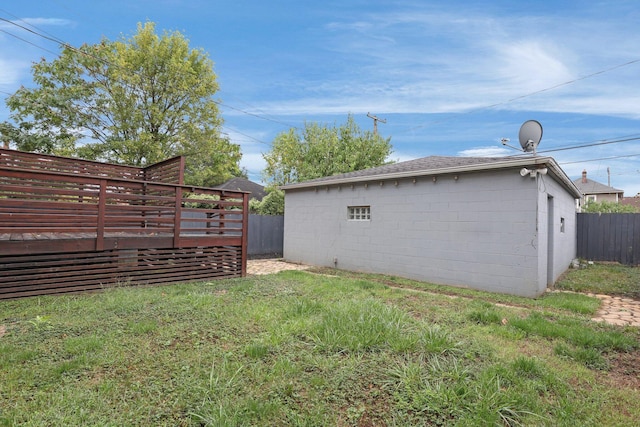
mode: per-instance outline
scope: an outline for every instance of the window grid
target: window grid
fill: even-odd
[[[371,218],[370,206],[348,206],[348,219],[352,221],[369,221]]]

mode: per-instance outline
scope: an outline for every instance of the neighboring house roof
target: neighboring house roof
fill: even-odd
[[[582,177],[573,181],[573,182],[583,195],[600,194],[618,194],[622,195],[625,191],[618,189],[605,185],[593,180],[587,178],[587,173],[585,169],[582,173]]]
[[[250,198],[255,199],[261,201],[267,193],[262,185],[256,183],[244,178],[240,177],[236,177],[231,179],[215,188],[236,191],[243,191],[251,193]]]
[[[636,207],[638,209],[640,209],[640,195],[637,195],[633,197],[625,197],[619,202],[620,204],[629,205]]]
[[[429,156],[417,159],[385,165],[373,168],[320,178],[299,183],[290,184],[280,187],[284,190],[331,185],[335,185],[380,180],[405,178],[434,175],[449,173],[459,173],[531,166],[540,167],[546,167],[571,194],[577,198],[582,196],[578,189],[554,160],[550,157],[464,157]]]

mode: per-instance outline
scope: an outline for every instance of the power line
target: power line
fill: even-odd
[[[636,154],[625,155],[606,157],[593,159],[589,159],[577,161],[565,162],[559,162],[559,164],[563,165],[581,163],[591,162],[596,161],[609,160],[623,158],[627,158],[640,156],[640,153]]]
[[[114,64],[103,58],[98,57],[75,47],[61,39],[52,35],[46,35],[10,20],[0,17],[0,21],[8,23],[37,36],[59,44],[65,48],[97,60],[109,66],[117,67],[121,67],[120,65]],[[253,113],[247,111],[213,99],[213,102],[219,105],[254,117],[290,127],[299,128],[281,121],[273,119]],[[3,30],[0,30],[1,31],[13,36],[24,42],[58,56],[59,54],[37,45]],[[15,16],[1,9],[0,10],[12,16]],[[128,72],[132,70],[124,70]],[[134,71],[132,74],[136,74]]]
[[[459,113],[448,118],[422,125],[414,126],[407,130],[410,131],[418,129],[435,124],[439,124],[459,118],[462,115],[470,114],[508,104],[512,102],[556,89],[565,86],[584,80],[621,68],[638,63],[640,63],[640,58],[620,64],[585,75],[568,81],[535,91],[508,99],[504,101],[476,108],[465,112]]]
[[[76,48],[56,37],[51,36],[40,33],[25,26],[19,24],[11,20],[4,18],[0,17],[0,21],[2,21],[20,28],[24,30],[37,36],[45,39],[62,45],[65,47],[75,50]]]
[[[43,33],[51,37],[56,40],[56,42],[61,44],[65,44],[64,41],[55,36],[38,27],[33,24],[29,23],[15,15],[5,10],[0,8],[0,11],[24,23],[29,26],[34,28]],[[7,21],[5,20],[5,22],[9,22]]]
[[[45,48],[25,39],[20,37],[5,30],[1,29],[0,28],[0,32],[4,33],[19,40],[38,48],[50,53],[57,55],[57,53]]]
[[[287,126],[297,128],[299,127],[293,126],[292,126],[284,122],[264,116],[261,116],[257,114],[246,111],[236,107],[234,107],[220,101],[213,101],[220,105],[242,113],[258,118]]]
[[[559,148],[540,151],[537,153],[547,153],[551,152],[564,151],[574,149],[584,148],[596,146],[612,144],[616,143],[633,141],[640,140],[640,137],[631,137],[627,138],[614,140],[604,140],[599,142],[589,143],[585,144]]]
[[[504,101],[477,108],[460,114],[469,114],[503,105],[578,82],[590,78],[624,67],[640,62],[640,58],[615,65],[571,80],[542,89],[508,99]],[[0,20],[42,38],[56,43],[66,48],[98,60],[110,66],[119,67],[119,65],[113,64],[106,60],[95,56],[73,46],[56,36],[39,29],[33,25],[29,24],[17,17],[16,18],[28,25],[39,30],[37,31],[5,18],[0,17]],[[247,111],[219,101],[213,100],[216,104],[239,112],[243,114],[289,127],[299,129],[299,127],[291,125],[282,121]],[[625,142],[623,141],[604,141],[595,144],[546,150],[542,152],[550,152],[566,150],[591,146],[610,144],[616,142]],[[27,40],[1,29],[0,31],[24,42],[55,55],[59,54],[37,45]],[[457,118],[461,115],[455,115],[448,118],[432,122],[430,124],[443,123]],[[409,131],[429,126],[429,124],[410,127]],[[248,135],[244,135],[261,143],[265,143]],[[15,16],[3,9],[0,10],[10,16]],[[374,128],[376,124],[376,120],[374,118]],[[11,95],[8,92],[2,92]],[[637,138],[628,140],[636,140]],[[128,70],[128,72],[135,73]]]
[[[0,9],[4,13],[17,19],[47,35],[47,36],[11,21],[0,17],[0,20],[19,27],[36,35],[57,43],[65,47],[80,53],[91,56],[90,54],[83,52],[61,39],[33,25],[26,22],[18,17],[3,9]],[[220,101],[213,101],[217,104],[248,115],[265,120],[291,127],[297,128],[297,127],[281,121],[253,113],[247,111],[227,104]],[[4,30],[0,30],[15,37],[20,40],[53,54],[57,56],[58,53],[51,51],[5,31]],[[95,58],[102,61],[114,67],[114,65],[101,58]]]
[[[263,144],[267,145],[271,145],[271,144],[258,139],[252,136],[234,129],[227,126],[221,126],[224,128],[232,132],[239,134],[257,142]]]

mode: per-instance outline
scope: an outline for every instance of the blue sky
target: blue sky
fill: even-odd
[[[277,134],[293,127],[303,128],[305,121],[340,125],[350,112],[363,129],[373,129],[369,113],[387,121],[378,125],[379,134],[392,139],[394,161],[433,155],[512,155],[518,152],[501,145],[500,138],[510,138],[510,145],[518,146],[518,130],[525,120],[539,120],[544,130],[539,152],[578,146],[583,148],[549,151],[573,180],[586,168],[590,178],[623,190],[628,197],[640,192],[640,138],[640,101],[640,5],[635,1],[538,1],[534,2],[494,1],[403,1],[349,0],[314,2],[295,0],[245,0],[223,1],[191,0],[94,0],[26,0],[0,3],[0,16],[22,25],[33,24],[38,32],[52,35],[75,46],[134,34],[138,22],[154,21],[158,30],[180,30],[189,40],[192,48],[202,48],[215,63],[226,133],[242,147],[243,161],[251,179],[259,181],[264,164],[262,157]],[[0,22],[0,99],[23,85],[32,86],[30,64],[42,57],[53,59],[60,48],[54,43],[5,22]],[[9,114],[3,101],[0,105],[0,121],[7,120]]]

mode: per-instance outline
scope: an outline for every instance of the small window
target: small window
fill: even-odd
[[[369,221],[371,218],[370,206],[348,206],[348,220],[353,221]]]
[[[561,217],[560,220],[560,232],[563,233],[565,232],[565,218]]]

